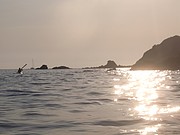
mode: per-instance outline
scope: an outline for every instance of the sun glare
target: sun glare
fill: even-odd
[[[129,83],[118,84],[116,84],[122,80],[118,79],[113,79],[115,83],[114,88],[114,96],[115,94],[114,102],[118,102],[119,97],[120,98],[126,98],[129,100],[133,100],[134,102],[134,108],[129,108],[129,111],[133,112],[129,115],[141,118],[147,121],[154,121],[159,122],[158,125],[150,126],[147,127],[139,131],[140,134],[145,135],[149,133],[156,133],[161,126],[160,122],[163,120],[164,114],[170,114],[167,116],[173,117],[175,116],[171,113],[176,113],[180,111],[180,106],[176,106],[170,105],[165,106],[160,104],[158,104],[159,97],[161,93],[160,89],[168,89],[171,87],[169,86],[165,86],[164,84],[166,80],[171,78],[167,78],[167,72],[161,72],[155,71],[151,70],[153,71],[129,71],[129,72],[128,76],[126,73],[127,82]],[[121,75],[120,72],[119,75]]]

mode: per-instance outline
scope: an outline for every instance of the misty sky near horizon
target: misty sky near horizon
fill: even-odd
[[[142,57],[143,53],[149,49],[155,44],[159,44],[166,38],[176,35],[180,35],[180,0],[0,0],[0,68],[17,68],[27,63],[29,68],[33,65],[31,63],[33,58],[36,67],[40,67],[42,64],[46,64],[50,67],[64,65],[71,67],[75,67],[98,66],[102,64],[106,64],[107,60],[114,60],[117,64],[126,65],[134,64],[138,59]]]

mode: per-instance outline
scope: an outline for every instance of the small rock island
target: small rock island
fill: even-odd
[[[35,69],[42,70],[48,69],[48,66],[47,65],[43,65],[39,68],[37,68]]]
[[[51,68],[53,69],[71,69],[69,67],[65,66],[60,66],[56,67]]]
[[[114,61],[110,60],[108,60],[106,65],[99,66],[98,68],[117,68],[118,66]]]
[[[128,68],[132,66],[126,66],[118,65],[112,60],[108,60],[106,65],[102,65],[97,67],[87,67],[83,69],[95,69],[108,68],[113,68],[111,69],[120,68]]]
[[[163,42],[157,45],[155,45],[149,50],[144,53],[143,57],[136,62],[132,67],[131,70],[176,70],[180,69],[180,36],[177,36],[176,34],[176,36],[165,39]]]

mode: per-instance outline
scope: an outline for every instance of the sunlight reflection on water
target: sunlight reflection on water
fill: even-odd
[[[129,71],[128,74],[125,74],[128,79],[128,84],[119,85],[115,84],[114,87],[114,93],[117,97],[113,99],[116,103],[120,97],[126,97],[130,100],[132,100],[136,101],[136,103],[133,108],[129,108],[129,112],[130,110],[132,112],[131,116],[143,119],[147,121],[153,121],[157,122],[154,125],[148,126],[143,129],[137,130],[140,134],[144,135],[151,134],[157,134],[158,131],[161,127],[161,123],[163,120],[163,114],[168,114],[168,116],[173,117],[174,117],[172,113],[176,113],[180,111],[180,106],[174,105],[170,105],[168,104],[165,106],[158,103],[160,99],[159,98],[161,94],[161,90],[163,89],[167,90],[170,89],[170,86],[165,85],[167,80],[171,80],[172,78],[169,74],[168,76],[169,71],[165,71],[161,72],[151,70],[153,71]],[[119,81],[120,80],[116,78],[112,79],[115,81]],[[121,74],[119,70],[117,74]],[[178,83],[177,80],[176,83]]]

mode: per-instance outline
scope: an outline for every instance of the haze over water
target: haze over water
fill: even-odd
[[[43,64],[48,64],[50,68],[54,66],[65,65],[75,68],[80,67],[89,67],[99,65],[104,61],[110,59],[114,60],[121,65],[133,65],[138,59],[142,57],[143,53],[154,45],[162,42],[162,40],[175,35],[180,35],[180,0],[37,0],[0,0],[0,69],[12,69],[17,68],[27,63],[29,69],[31,66],[32,59],[34,59],[34,66],[38,67]]]
[[[15,74],[16,70],[0,70],[0,134],[5,135],[87,135],[118,135],[122,134],[139,135],[152,135],[157,134],[159,135],[180,134],[180,112],[180,99],[179,101],[180,93],[180,71],[159,71],[155,70],[145,71],[131,71],[128,69],[117,69],[113,71],[107,71],[107,69],[88,70],[80,69],[73,69],[69,70],[47,70],[43,71],[39,70],[25,70],[23,75]]]

